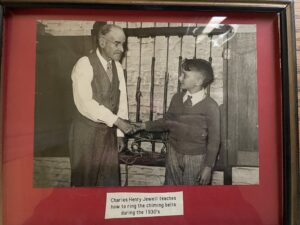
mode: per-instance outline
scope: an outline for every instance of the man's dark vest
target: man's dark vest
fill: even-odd
[[[71,183],[75,186],[117,186],[120,184],[119,179],[119,164],[118,157],[116,127],[109,127],[103,123],[99,122],[95,122],[85,117],[78,112],[78,116],[72,123],[70,135],[70,159],[72,171],[71,176]],[[111,82],[96,53],[92,53],[88,57],[93,70],[93,78],[91,84],[93,96],[93,99],[110,110],[115,114],[117,114],[119,107],[119,100],[120,96],[119,85],[119,81],[116,66],[114,60],[112,63],[112,80]]]
[[[119,106],[120,93],[119,86],[119,82],[116,65],[114,61],[112,61],[112,70],[113,74],[112,81],[111,83],[109,79],[105,69],[103,67],[96,53],[93,53],[88,56],[91,65],[93,69],[93,79],[91,84],[93,93],[93,99],[97,101],[100,105],[103,105],[110,110],[115,114],[118,112]]]

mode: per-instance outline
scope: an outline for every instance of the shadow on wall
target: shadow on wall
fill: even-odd
[[[71,75],[72,69],[77,60],[81,57],[88,54],[96,48],[96,36],[99,29],[107,22],[95,22],[90,36],[54,36],[46,32],[46,26],[38,21],[37,26],[36,63],[36,85],[35,108],[35,145],[34,156],[68,156],[68,139],[69,129],[74,113],[76,109],[73,100]]]

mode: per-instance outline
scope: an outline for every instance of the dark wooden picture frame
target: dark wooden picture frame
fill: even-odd
[[[256,13],[265,13],[272,12],[278,15],[280,38],[280,52],[281,70],[282,78],[281,82],[282,102],[282,124],[283,176],[283,199],[282,212],[284,216],[284,221],[282,221],[284,225],[295,225],[299,223],[299,164],[298,121],[296,64],[294,16],[294,4],[293,0],[225,0],[214,2],[208,0],[190,1],[184,2],[175,0],[171,1],[159,1],[138,0],[133,3],[122,0],[84,0],[30,0],[2,0],[0,3],[1,25],[5,19],[5,11],[11,8],[95,8],[122,9],[159,9],[163,10],[170,9],[203,10],[209,11],[214,10],[230,12],[243,13],[251,12]],[[3,120],[3,110],[5,107],[5,102],[1,98],[1,120]],[[1,45],[3,36],[3,26],[1,26]],[[3,191],[1,191],[1,199],[3,199]],[[3,76],[1,84],[3,87]],[[1,139],[3,137],[1,128]],[[3,59],[1,56],[3,67]]]

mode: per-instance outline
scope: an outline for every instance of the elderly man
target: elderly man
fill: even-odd
[[[78,111],[71,126],[70,139],[71,186],[113,186],[120,185],[118,154],[118,149],[121,150],[124,146],[124,133],[129,133],[134,132],[134,127],[127,122],[128,118],[128,112],[126,86],[122,67],[119,61],[123,54],[126,37],[123,31],[119,26],[106,24],[99,30],[98,39],[98,49],[90,55],[80,58],[72,70],[73,94],[75,104]]]

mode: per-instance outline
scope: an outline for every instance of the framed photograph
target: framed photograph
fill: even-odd
[[[2,93],[2,183],[3,213],[2,220],[4,225],[65,224],[204,224],[295,225],[299,223],[299,159],[296,62],[293,0],[280,0],[256,1],[252,0],[192,1],[138,1],[134,2],[90,0],[86,1],[31,1],[5,0],[1,2],[2,37]]]

